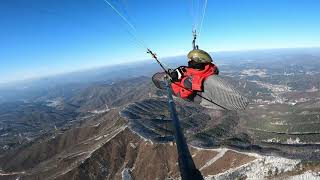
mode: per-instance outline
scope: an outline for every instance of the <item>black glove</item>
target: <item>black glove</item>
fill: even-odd
[[[168,69],[169,76],[170,76],[173,82],[175,82],[179,81],[179,76],[177,71],[175,70]]]
[[[183,72],[181,68],[180,67],[178,68],[173,70],[169,69],[168,71],[169,75],[171,78],[173,82],[177,82],[178,81],[182,78],[183,74]]]

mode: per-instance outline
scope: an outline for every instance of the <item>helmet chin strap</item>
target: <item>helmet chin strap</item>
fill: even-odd
[[[196,45],[196,41],[197,35],[196,30],[193,30],[192,34],[193,32],[193,41],[192,42],[193,50],[198,49],[199,49],[198,45]]]

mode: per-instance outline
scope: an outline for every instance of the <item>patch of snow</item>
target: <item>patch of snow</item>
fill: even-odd
[[[288,104],[292,106],[296,105],[297,103],[297,101],[289,101]]]
[[[202,170],[208,167],[214,163],[216,161],[225,155],[225,153],[229,150],[225,148],[223,148],[219,153],[210,160],[208,162],[207,161],[205,165],[200,168],[200,170]]]
[[[239,167],[233,168],[216,175],[211,175],[204,178],[207,180],[217,180],[222,179],[220,180],[231,179],[236,179],[243,176],[246,176],[248,180],[266,179],[266,177],[275,175],[277,173],[292,171],[302,160],[291,159],[275,156],[271,156],[261,155],[256,153],[244,152],[223,148],[214,149],[200,148],[192,146],[196,149],[209,150],[219,152],[218,157],[215,157],[209,161],[216,161],[223,154],[228,150],[241,154],[249,156],[257,158],[256,159]]]
[[[193,158],[198,154],[199,150],[197,150],[193,155],[192,153],[192,158]]]
[[[135,149],[136,147],[137,146],[133,143],[130,143],[130,146]]]
[[[290,137],[291,138],[287,139],[286,143],[289,144],[301,144],[300,139],[299,138],[293,139]]]
[[[286,121],[279,121],[275,122],[272,122],[269,124],[274,125],[288,125]]]
[[[8,150],[9,148],[9,146],[7,145],[5,145],[1,148],[4,150]]]
[[[55,107],[59,106],[63,103],[61,98],[56,98],[58,99],[51,100],[47,100],[47,104],[48,102],[47,106],[51,107]]]
[[[94,140],[97,140],[95,141],[99,140],[105,136],[100,136]]]
[[[224,150],[225,149],[227,148],[217,148],[213,149],[211,148],[207,148],[197,147],[192,145],[188,145],[194,148],[195,149],[200,150],[204,150],[218,152],[218,153]]]
[[[7,133],[0,135],[1,137],[6,136],[9,134]]]
[[[144,137],[137,132],[133,130],[129,127],[130,131],[135,134],[139,136],[140,138],[146,142],[150,142],[153,146],[153,141]]]
[[[239,167],[230,169],[222,173],[212,176],[207,177],[206,179],[218,179],[216,180],[223,179],[233,179],[237,177],[246,176],[248,180],[264,179],[269,176],[273,176],[279,173],[291,171],[295,168],[300,161],[301,160],[297,160],[280,157],[274,156],[264,156],[256,154],[255,155],[257,159],[241,166]]]
[[[101,123],[98,123],[92,126],[90,127],[99,127]]]
[[[124,168],[121,174],[122,174],[122,180],[132,180],[131,174],[130,173],[130,169],[128,168]]]
[[[19,172],[12,172],[6,173],[2,171],[0,171],[0,176],[7,176],[12,175],[25,174],[26,172],[25,171]]]
[[[91,113],[96,114],[100,114],[110,111],[110,110],[106,104],[105,107],[105,108],[97,110],[89,111]]]
[[[293,176],[288,178],[288,180],[319,180],[320,178],[320,172],[316,172],[308,171],[303,174]]]
[[[270,138],[272,139],[263,140],[263,142],[274,143],[280,143],[281,141],[277,138]]]

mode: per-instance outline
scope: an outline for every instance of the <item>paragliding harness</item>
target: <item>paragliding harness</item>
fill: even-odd
[[[192,68],[183,67],[179,68],[183,70],[183,76],[180,81],[172,83],[171,86],[173,91],[175,95],[180,97],[184,99],[188,98],[198,92],[202,92],[203,90],[203,81],[208,77],[215,74],[217,72],[217,68],[214,64],[209,64],[204,67],[204,69],[200,71]],[[190,87],[186,87],[185,83],[186,84],[190,84]],[[191,90],[189,91],[185,90],[187,89]]]

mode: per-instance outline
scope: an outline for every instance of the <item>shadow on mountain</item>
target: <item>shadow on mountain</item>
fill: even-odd
[[[250,146],[250,140],[248,136],[244,134],[237,134],[236,130],[239,119],[236,112],[228,111],[219,111],[206,109],[198,105],[181,100],[176,99],[177,109],[181,123],[188,141],[195,146],[206,147],[217,147],[221,145],[235,145],[241,147],[245,147]],[[129,127],[143,137],[158,142],[169,142],[174,140],[173,133],[173,129],[167,102],[166,99],[158,98],[160,99],[148,99],[128,105],[121,111],[121,115],[129,120]]]
[[[266,154],[273,154],[275,153],[286,157],[295,158],[308,159],[310,160],[319,159],[319,153],[315,150],[320,146],[317,144],[290,144],[268,143],[261,141],[257,135],[257,133],[252,134],[252,130],[243,127],[243,123],[249,123],[251,119],[251,115],[246,112],[224,111],[220,111],[204,108],[198,105],[178,99],[175,99],[179,116],[186,138],[189,144],[198,147],[207,148],[228,147],[240,150],[260,152]],[[173,129],[167,102],[165,98],[156,98],[151,99],[147,99],[127,105],[120,113],[121,116],[129,120],[129,128],[144,138],[161,143],[170,142],[174,140]],[[275,132],[267,132],[270,138],[276,138],[282,135]],[[262,128],[264,122],[260,122]],[[305,136],[305,134],[301,134],[301,136]]]

